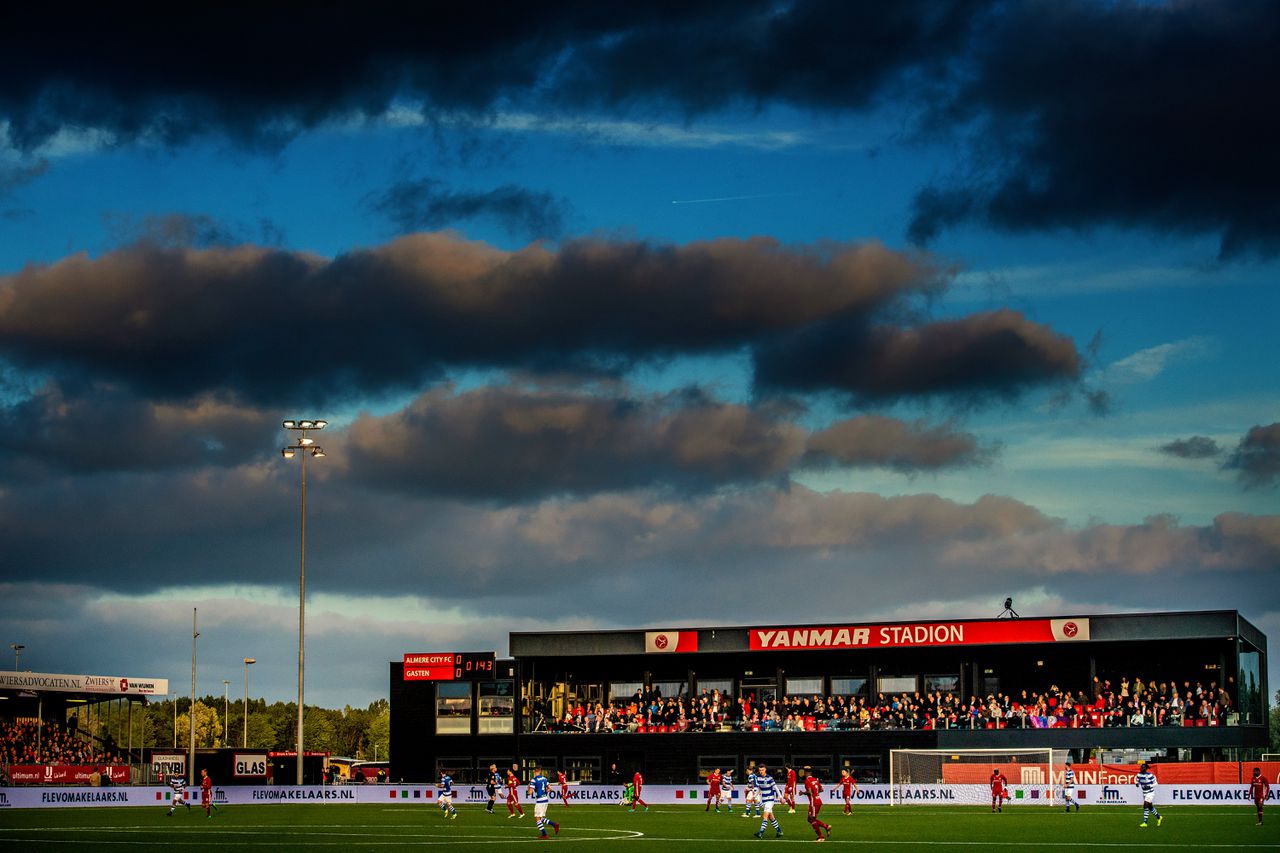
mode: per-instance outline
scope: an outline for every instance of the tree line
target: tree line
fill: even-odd
[[[296,747],[297,703],[276,702],[268,705],[264,699],[248,700],[248,724],[246,729],[244,700],[224,702],[224,697],[204,696],[193,703],[187,698],[152,700],[145,703],[123,699],[76,708],[68,713],[68,724],[120,752],[158,747],[188,748],[193,715],[196,748],[242,747],[273,751],[293,751]],[[329,709],[306,705],[304,715],[305,749],[366,760],[389,758],[390,713],[388,700],[377,699],[366,708]]]

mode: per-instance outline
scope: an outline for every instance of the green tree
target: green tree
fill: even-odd
[[[194,706],[195,734],[195,744],[200,747],[220,744],[222,728],[218,712],[201,701],[197,701]],[[189,746],[191,714],[186,713],[180,713],[178,719],[178,743],[180,748]]]
[[[305,709],[304,720],[304,746],[307,751],[318,751],[335,753],[335,728],[331,715],[335,713],[321,708],[309,706]]]
[[[376,756],[380,760],[386,760],[390,758],[389,740],[390,736],[390,715],[389,704],[374,713],[367,731],[367,735],[364,758],[370,759]],[[374,711],[372,705],[370,711]]]
[[[335,754],[354,757],[358,755],[363,745],[370,720],[369,712],[360,709],[356,709],[346,706],[340,714],[336,714],[333,721],[335,730]]]

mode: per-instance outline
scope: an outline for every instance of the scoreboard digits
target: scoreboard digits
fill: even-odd
[[[496,658],[496,652],[483,652],[481,653],[455,653],[454,676],[455,680],[484,679],[490,678],[494,675]]]
[[[491,651],[474,653],[405,653],[403,661],[403,677],[405,681],[424,681],[486,680],[494,677],[495,671],[496,653]]]

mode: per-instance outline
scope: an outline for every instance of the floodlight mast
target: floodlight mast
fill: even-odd
[[[323,458],[326,452],[306,433],[324,428],[329,424],[324,419],[289,419],[282,422],[282,428],[299,433],[296,442],[282,449],[283,458],[292,459],[300,451],[304,451],[301,456],[299,610],[297,751],[296,785],[302,786],[303,782],[304,742],[304,682],[305,660],[305,565],[306,543],[306,457]]]
[[[256,659],[249,657],[244,657],[245,673],[244,719],[244,729],[242,747],[247,749],[248,706],[249,690],[249,666],[256,663]]]

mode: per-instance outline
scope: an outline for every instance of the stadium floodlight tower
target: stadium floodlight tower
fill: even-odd
[[[20,657],[22,652],[27,647],[23,644],[15,643],[11,643],[10,648],[15,652],[15,671],[20,671]]]
[[[189,743],[188,780],[192,779],[194,775],[195,759],[195,720],[197,645],[197,640],[200,634],[197,629],[197,608],[193,608],[193,627],[192,636],[193,640],[191,682],[191,703],[189,709]]]
[[[298,684],[297,753],[296,785],[302,786],[303,782],[304,744],[304,677],[305,655],[305,552],[306,516],[306,463],[308,455],[314,458],[324,458],[325,451],[307,434],[311,431],[320,430],[327,426],[327,421],[315,419],[284,420],[282,424],[284,429],[299,433],[296,442],[282,449],[283,458],[291,459],[301,451],[301,477],[299,623]]]
[[[242,748],[247,748],[248,705],[249,691],[249,666],[256,663],[256,659],[248,657],[243,658],[245,669],[245,685],[244,708],[244,730]]]

